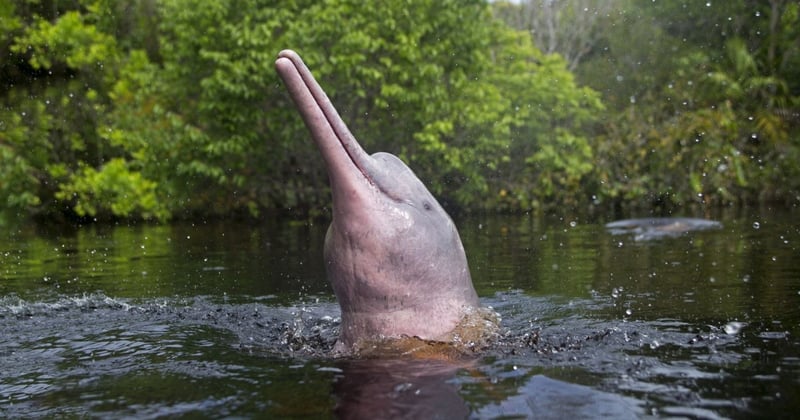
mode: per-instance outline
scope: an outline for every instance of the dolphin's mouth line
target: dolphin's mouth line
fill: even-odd
[[[320,99],[311,92],[318,107],[325,117],[326,120],[333,131],[334,135],[351,162],[369,184],[374,186],[386,195],[386,193],[375,181],[371,174],[364,168],[360,164],[359,160],[355,154],[348,145],[355,141],[337,111],[333,109],[333,115],[328,114],[332,111],[327,109],[320,103]],[[340,125],[339,130],[343,127],[347,130],[347,134],[343,134],[337,129],[337,125]],[[362,154],[366,155],[365,151],[361,150]],[[326,94],[324,99],[329,101]],[[349,133],[349,137],[346,142],[346,137]],[[367,155],[361,158],[369,158]],[[355,146],[360,148],[360,145]]]
[[[348,144],[354,145],[354,147],[360,147],[352,136],[347,128],[347,133],[350,137],[350,142],[343,140],[342,135],[336,130],[336,126],[324,108],[320,107],[329,124],[333,129],[335,136],[349,158],[349,160],[367,182],[370,185],[377,189],[382,194],[396,203],[403,204],[413,205],[410,201],[402,199],[394,195],[377,182],[374,176],[361,165],[358,158],[354,154]],[[333,117],[336,122],[341,122],[342,126],[346,127],[337,112]],[[362,159],[372,159],[361,148]],[[317,101],[318,107],[319,102]]]
[[[370,172],[366,166],[372,163],[365,160],[372,159],[361,147],[346,125],[328,97],[299,56],[292,51],[280,51],[278,60],[289,60],[294,74],[290,76],[300,81],[312,100],[316,109],[326,121],[329,128],[355,168],[359,171],[368,184],[374,187],[382,194],[396,203],[412,205],[413,203],[396,196],[382,186]],[[281,74],[285,82],[288,75]],[[328,137],[321,133],[317,133],[323,138]],[[304,104],[308,107],[312,104]]]

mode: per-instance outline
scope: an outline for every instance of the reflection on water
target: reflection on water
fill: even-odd
[[[456,363],[425,360],[368,359],[364,360],[347,360],[338,364],[341,373],[334,378],[333,394],[336,399],[335,413],[341,418],[363,419],[368,418],[416,418],[420,419],[443,418],[465,418],[470,412],[466,403],[459,393],[459,387],[454,381],[457,372],[463,367]]]
[[[68,295],[99,291],[111,296],[139,298],[146,297],[212,295],[278,296],[285,302],[296,300],[308,294],[328,294],[331,289],[325,281],[321,260],[325,228],[311,224],[288,223],[256,226],[229,224],[197,225],[183,224],[168,226],[143,225],[130,227],[86,226],[78,228],[44,231],[31,229],[13,232],[0,241],[0,261],[2,265],[0,294],[14,293],[24,297]]]
[[[638,242],[633,235],[612,235],[598,222],[505,216],[460,220],[459,224],[479,295],[503,317],[504,336],[477,359],[449,363],[432,360],[339,360],[326,357],[336,338],[339,312],[323,274],[321,251],[325,225],[280,223],[258,226],[228,224],[118,227],[84,227],[63,232],[29,228],[7,234],[0,244],[0,417],[92,415],[149,417],[199,414],[215,417],[261,414],[279,417],[322,416],[359,417],[362,412],[401,417],[583,417],[588,413],[622,418],[648,415],[698,417],[738,417],[778,415],[800,409],[800,269],[797,265],[799,233],[791,213],[723,218],[723,229]]]

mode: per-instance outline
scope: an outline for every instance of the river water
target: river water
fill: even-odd
[[[510,418],[673,417],[712,418],[779,417],[800,411],[800,236],[796,211],[759,210],[716,216],[723,228],[668,236],[608,232],[601,221],[582,218],[539,218],[526,215],[471,217],[457,220],[479,296],[502,316],[502,335],[493,344],[468,360],[334,359],[327,355],[335,340],[339,310],[324,275],[321,250],[326,224],[278,221],[255,225],[227,223],[50,228],[38,226],[7,228],[0,239],[0,417],[173,417]]]

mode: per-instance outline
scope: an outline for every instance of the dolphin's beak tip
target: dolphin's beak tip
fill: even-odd
[[[275,67],[279,74],[283,75],[283,72],[287,71],[286,67],[289,62],[289,60],[285,57],[280,56],[276,59],[275,63]]]
[[[278,58],[287,58],[292,59],[293,57],[297,57],[298,55],[294,50],[288,49],[283,49],[285,50],[281,50],[278,54]]]

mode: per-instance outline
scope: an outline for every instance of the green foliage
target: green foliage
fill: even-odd
[[[117,71],[122,55],[113,36],[97,29],[98,14],[88,13],[77,4],[54,4],[50,8],[27,2],[16,2],[17,21],[25,23],[7,34],[3,44],[10,59],[0,64],[0,74],[4,74],[0,116],[0,145],[3,161],[9,165],[4,171],[6,187],[0,188],[1,199],[9,204],[3,210],[13,213],[25,212],[44,216],[64,212],[72,214],[73,210],[62,205],[55,196],[60,189],[81,173],[84,165],[99,166],[119,153],[98,134],[98,129],[107,116],[107,111],[112,105],[107,94],[111,82],[118,76]]]
[[[603,92],[611,112],[606,118],[605,133],[596,144],[595,154],[599,173],[598,202],[648,207],[652,205],[679,206],[695,203],[706,205],[744,204],[776,200],[796,201],[800,182],[786,174],[797,173],[797,165],[789,163],[797,153],[798,126],[795,122],[798,104],[797,72],[785,64],[800,59],[797,3],[780,1],[757,4],[745,1],[704,3],[649,2],[620,0],[620,13],[608,17],[601,46],[577,71],[581,80]],[[715,28],[708,32],[697,28]]]
[[[510,103],[502,117],[510,122],[510,142],[505,145],[506,153],[498,167],[493,207],[511,210],[536,208],[549,209],[559,206],[585,204],[589,196],[582,191],[591,182],[593,153],[590,131],[603,107],[597,92],[578,85],[563,59],[557,55],[545,55],[533,46],[529,36],[524,32],[501,27],[497,29],[497,38],[493,51],[495,60],[493,64],[492,83]]]
[[[542,59],[544,64],[533,66],[520,76],[498,72],[491,57],[521,36],[492,20],[488,7],[482,1],[347,2],[305,2],[273,4],[265,1],[219,2],[207,8],[188,0],[162,1],[160,65],[141,64],[116,85],[113,93],[117,106],[112,143],[124,146],[149,178],[162,180],[158,187],[184,210],[223,214],[242,209],[252,212],[262,208],[308,206],[313,210],[329,203],[325,173],[303,125],[270,68],[279,49],[297,47],[367,151],[389,151],[404,158],[431,189],[447,203],[463,208],[480,208],[493,203],[487,199],[503,189],[536,189],[533,182],[523,182],[513,188],[495,174],[513,160],[518,168],[526,166],[526,155],[510,154],[511,130],[544,131],[576,119],[588,120],[591,112],[578,109],[585,103],[598,100],[588,89],[578,89],[560,59],[544,58],[529,42],[510,59],[521,63]],[[514,76],[532,97],[525,98],[506,90],[503,79]],[[512,96],[517,103],[538,101],[538,115],[514,113]],[[531,155],[538,139],[532,137],[524,148]],[[548,110],[558,112],[544,118]]]
[[[448,202],[462,206],[479,203],[488,190],[483,168],[505,152],[492,144],[505,141],[500,134],[509,130],[501,118],[507,105],[497,90],[486,77],[490,67],[488,49],[493,29],[488,8],[481,1],[445,1],[419,0],[404,3],[394,2],[324,2],[302,9],[287,32],[285,44],[302,46],[299,50],[325,86],[346,121],[368,151],[390,151],[404,159],[436,194]]]
[[[15,4],[11,2],[3,2],[0,6],[0,33],[5,33],[7,34],[18,29],[21,25],[19,17],[15,15]]]
[[[398,154],[448,207],[461,209],[542,210],[599,206],[706,203],[719,204],[796,199],[800,181],[797,110],[800,105],[800,13],[798,3],[777,0],[764,4],[747,1],[682,3],[612,0],[617,9],[588,25],[591,49],[575,51],[575,74],[559,54],[543,54],[526,31],[514,30],[498,19],[514,19],[517,4],[476,0],[324,1],[77,0],[48,2],[16,0],[0,5],[0,131],[0,202],[5,213],[51,216],[163,219],[215,215],[259,215],[263,210],[284,209],[316,214],[329,205],[327,178],[319,156],[272,66],[279,50],[292,47],[300,52],[366,150]],[[566,19],[579,21],[581,9],[573,6]]]
[[[168,207],[155,196],[156,184],[142,177],[141,173],[130,170],[125,160],[121,158],[114,158],[102,166],[99,170],[80,163],[79,170],[71,174],[71,178],[55,195],[58,200],[70,201],[75,212],[80,216],[87,216],[95,218],[122,217],[127,217],[133,214],[137,214],[145,218],[151,218],[165,220],[169,217]]]
[[[12,52],[20,54],[28,53],[28,62],[34,70],[53,68],[54,63],[58,62],[74,70],[91,71],[98,67],[101,72],[105,61],[114,60],[117,52],[115,42],[112,36],[99,32],[95,26],[87,23],[82,15],[77,11],[69,11],[62,15],[54,22],[48,21],[39,16],[34,16],[34,23],[28,27],[24,34],[16,39],[15,43],[11,48]]]

